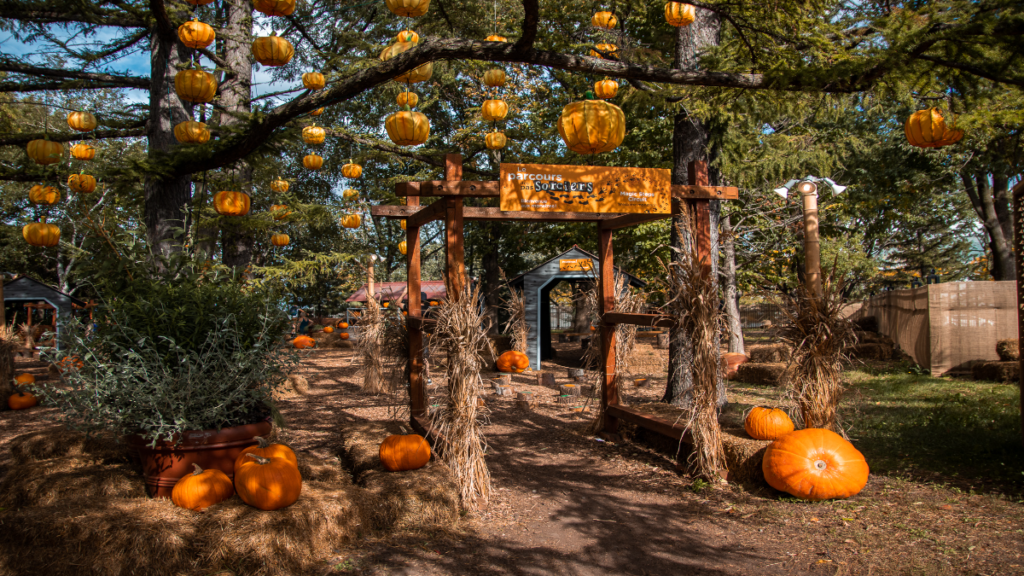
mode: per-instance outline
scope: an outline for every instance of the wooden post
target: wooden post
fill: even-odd
[[[694,199],[685,201],[689,204],[691,214],[693,219],[694,241],[696,242],[698,257],[705,275],[710,275],[712,268],[710,217],[710,199]],[[688,169],[688,184],[698,186],[709,186],[707,163],[702,161],[689,162]]]
[[[419,226],[407,225],[406,233],[407,251],[408,304],[408,317],[413,321],[406,323],[409,341],[409,358],[410,414],[413,418],[426,416],[427,406],[423,375],[424,368],[423,351],[423,336],[420,322],[422,318],[421,285],[421,252]],[[406,206],[418,206],[421,200],[418,196],[406,197]]]
[[[1024,181],[1014,186],[1011,193],[1014,234],[1013,238],[1016,268],[1016,288],[1018,300],[1017,310],[1018,322],[1018,343],[1024,341],[1024,230],[1021,226],[1024,218]],[[1020,411],[1021,439],[1024,444],[1024,372],[1022,370],[1018,384],[1020,389]],[[1024,371],[1024,354],[1019,360],[1019,368]]]
[[[457,299],[466,282],[465,273],[463,207],[463,198],[446,198],[445,215],[446,245],[446,267],[448,279],[454,294],[448,294],[448,298]],[[445,158],[445,180],[450,182],[462,180],[462,156],[458,154],[448,154]]]
[[[802,198],[803,210],[805,261],[805,285],[808,293],[812,298],[820,299],[822,295],[822,290],[820,266],[819,221],[817,199],[818,201],[817,186],[812,182],[802,182],[796,186]]]
[[[603,230],[598,224],[599,240],[599,252],[600,276],[598,281],[599,297],[599,306],[602,319],[600,327],[601,343],[601,365],[604,390],[601,400],[604,416],[604,432],[617,433],[618,427],[618,419],[607,414],[607,407],[620,404],[620,400],[616,384],[615,325],[606,323],[603,319],[604,314],[614,310],[616,296],[614,279],[613,244],[613,234],[611,230]]]

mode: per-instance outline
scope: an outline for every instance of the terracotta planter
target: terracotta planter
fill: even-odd
[[[722,361],[726,369],[726,378],[732,377],[737,372],[739,365],[746,362],[749,359],[744,354],[736,353],[726,353],[722,355]]]
[[[139,436],[127,437],[128,444],[138,451],[142,464],[147,493],[152,497],[170,497],[173,487],[181,477],[192,472],[194,462],[204,469],[219,469],[233,479],[234,462],[243,449],[256,444],[255,437],[268,435],[273,427],[268,420],[257,423],[214,430],[184,432],[182,442],[176,445],[172,442],[160,441],[153,447]]]

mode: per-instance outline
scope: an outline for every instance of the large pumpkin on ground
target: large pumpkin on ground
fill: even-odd
[[[77,112],[70,112],[67,117],[67,122],[70,128],[76,131],[83,132],[87,132],[96,128],[98,123],[94,115],[88,112]]]
[[[20,410],[30,408],[38,405],[38,399],[33,394],[26,392],[20,391],[8,397],[8,405],[11,410]]]
[[[499,372],[508,373],[520,373],[528,369],[530,365],[529,358],[523,353],[516,351],[508,351],[501,354],[497,361],[497,368]]]
[[[343,332],[339,333],[339,338],[342,340],[347,340],[350,338],[350,334],[347,332]]]
[[[763,459],[762,466],[766,481],[773,487],[799,498],[813,501],[840,498],[847,498],[860,492],[866,484],[869,476],[869,468],[863,455],[850,443],[837,434],[829,430],[812,428],[793,432],[783,436],[768,446]]]
[[[913,113],[905,123],[905,134],[909,143],[915,147],[928,148],[935,148],[953,144],[960,141],[964,135],[964,131],[947,128],[941,110],[937,108],[931,108]]]
[[[380,444],[379,454],[381,462],[385,469],[392,472],[414,470],[421,468],[429,462],[431,454],[430,447],[424,438],[416,433],[407,435],[391,435]]]
[[[240,498],[247,504],[261,510],[275,510],[289,506],[297,500],[301,492],[302,481],[300,473],[295,464],[283,458],[267,458],[248,453],[246,460],[235,468],[235,488]]]
[[[570,150],[582,154],[594,154],[608,152],[618,147],[624,139],[625,131],[625,121],[624,114],[618,106],[605,101],[589,99],[571,103],[563,108],[557,127],[560,135]]]
[[[340,329],[346,329],[349,327],[349,323],[348,323],[344,321],[341,321],[337,323],[337,327]]]
[[[47,165],[56,163],[60,161],[63,151],[63,146],[61,143],[40,139],[29,141],[26,148],[28,156],[36,163],[42,165]]]
[[[795,427],[792,421],[785,411],[775,408],[754,407],[748,414],[744,422],[745,431],[754,439],[763,440],[775,440],[789,433],[794,431]]]
[[[60,238],[60,230],[58,226],[42,222],[40,223],[32,223],[23,227],[23,237],[29,244],[34,246],[51,247],[57,245]]]
[[[256,436],[257,445],[246,447],[236,458],[235,465],[236,469],[246,462],[248,458],[246,455],[251,453],[266,458],[282,458],[295,466],[298,465],[296,455],[292,449],[284,444],[272,443],[264,437]]]
[[[226,191],[221,191],[214,195],[214,204],[216,212],[221,215],[228,216],[243,216],[249,213],[250,207],[250,197],[246,194],[242,192]]]
[[[175,78],[175,91],[178,96],[184,100],[195,103],[207,103],[212,101],[217,91],[217,83],[215,77],[211,74],[202,70],[196,70],[182,70],[176,73]]]
[[[86,174],[73,174],[69,176],[67,184],[71,190],[80,193],[91,193],[96,190],[97,182],[94,176]]]
[[[304,349],[311,348],[315,347],[315,340],[307,335],[300,335],[292,341],[294,348],[299,349]]]
[[[197,464],[193,464],[195,468],[193,472],[179,479],[173,488],[171,498],[173,503],[180,507],[190,509],[198,512],[229,498],[234,494],[234,488],[231,480],[223,471],[215,469],[204,470]]]
[[[330,326],[326,326],[323,328],[323,332],[329,334],[334,332],[334,327]]]
[[[290,42],[282,37],[274,36],[259,37],[252,43],[251,50],[254,57],[260,64],[270,67],[282,66],[288,63],[294,55],[294,48]]]
[[[430,133],[430,126],[429,121],[425,115],[417,111],[400,111],[390,115],[385,122],[385,128],[390,139],[397,144],[403,146],[414,146],[422,144],[426,141]]]

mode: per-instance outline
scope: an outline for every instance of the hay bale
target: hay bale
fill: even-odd
[[[990,381],[1008,383],[1017,383],[1020,379],[1019,361],[1009,361],[1007,362],[984,362],[978,363],[972,366],[972,375],[975,380]]]
[[[1019,340],[1015,338],[1015,339],[998,340],[996,347],[996,351],[1001,361],[1018,361],[1020,357],[1019,348]]]
[[[763,458],[766,448],[771,442],[752,439],[747,435],[743,429],[723,428],[722,432],[723,448],[729,473],[728,480],[739,484],[765,484],[762,466]]]
[[[80,432],[68,430],[60,425],[47,429],[18,436],[11,440],[10,445],[11,454],[16,465],[24,464],[71,456],[78,457],[85,465],[99,463],[127,463],[133,460],[132,451],[117,438],[109,434],[98,433],[90,436]]]
[[[769,363],[781,363],[788,362],[790,354],[789,348],[785,344],[779,343],[774,344],[757,344],[749,345],[746,349],[746,354],[748,357],[748,363],[766,364]]]
[[[745,383],[768,386],[783,386],[789,379],[787,364],[779,362],[771,363],[746,362],[738,367],[734,380]]]
[[[277,399],[308,395],[309,391],[308,380],[303,376],[296,374],[289,374],[282,385],[274,391],[274,398]]]
[[[68,456],[59,458],[21,464],[16,467],[16,473],[6,474],[0,482],[0,508],[12,508],[30,506],[49,506],[67,499],[81,502],[114,498],[140,498],[147,497],[139,468],[126,464],[110,464],[96,463],[88,457]]]

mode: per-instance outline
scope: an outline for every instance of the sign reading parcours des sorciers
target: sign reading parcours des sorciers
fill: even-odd
[[[554,165],[504,164],[500,165],[500,207],[502,211],[514,211],[670,214],[671,183],[670,171],[665,169]]]

